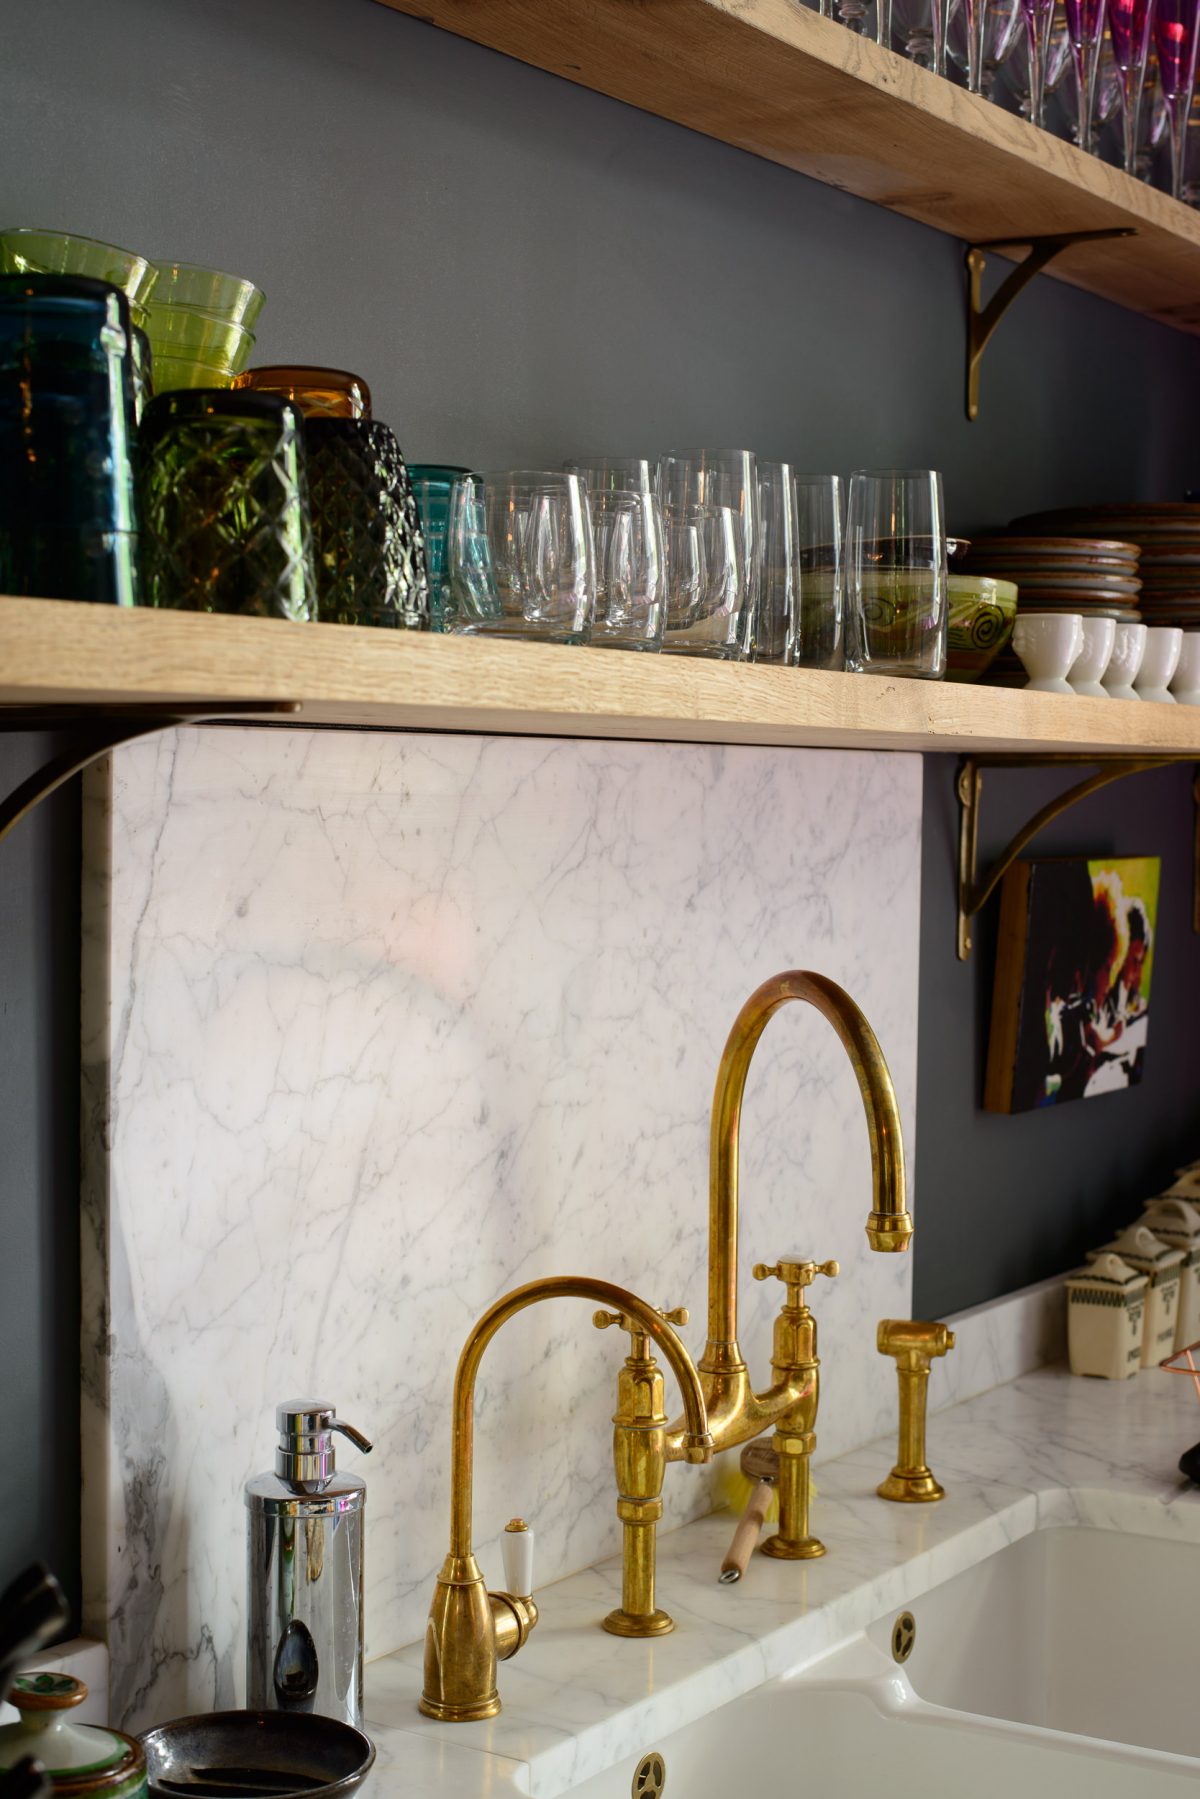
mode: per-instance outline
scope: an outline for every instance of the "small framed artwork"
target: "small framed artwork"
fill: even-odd
[[[1161,863],[1159,857],[1038,859],[1014,863],[1002,882],[998,949],[984,1097],[986,1110],[1019,1112],[1124,1090],[1141,1080],[1145,1061]]]

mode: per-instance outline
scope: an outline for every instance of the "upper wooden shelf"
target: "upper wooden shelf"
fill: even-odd
[[[149,704],[221,711],[295,703],[296,724],[926,751],[1196,755],[1200,760],[1200,708],[1050,696],[1013,690],[478,639],[417,634],[0,597],[0,722],[21,723],[55,708],[125,710]]]
[[[791,0],[382,0],[385,4],[582,85],[769,159],[970,242],[1018,243],[1031,236],[1132,227],[1137,238],[1075,245],[1051,265],[1054,276],[1180,329],[1200,332],[1200,214],[1070,145]]]

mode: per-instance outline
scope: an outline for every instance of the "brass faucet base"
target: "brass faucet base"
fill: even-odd
[[[633,1615],[619,1608],[606,1616],[602,1621],[602,1627],[611,1634],[628,1638],[638,1638],[664,1635],[674,1630],[675,1624],[671,1616],[659,1608],[644,1616]]]
[[[877,1488],[878,1495],[888,1500],[904,1503],[926,1503],[938,1501],[945,1497],[945,1490],[928,1469],[908,1474],[895,1469]]]
[[[810,1536],[797,1541],[776,1534],[761,1544],[761,1553],[776,1559],[797,1560],[816,1559],[826,1554],[826,1546],[817,1538]]]
[[[423,1696],[419,1702],[419,1709],[422,1714],[441,1721],[458,1722],[478,1721],[497,1715],[501,1710],[501,1701],[497,1691],[489,1698],[467,1706],[457,1706],[431,1700]]]

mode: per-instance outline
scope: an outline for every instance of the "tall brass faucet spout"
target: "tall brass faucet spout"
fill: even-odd
[[[712,1456],[702,1386],[693,1362],[668,1321],[641,1298],[619,1286],[589,1277],[561,1276],[530,1282],[500,1299],[479,1319],[466,1340],[457,1365],[453,1392],[450,1546],[439,1575],[426,1630],[424,1686],[419,1708],[427,1715],[447,1721],[468,1721],[492,1716],[501,1708],[496,1682],[496,1662],[517,1652],[537,1622],[537,1609],[529,1593],[488,1593],[472,1549],[473,1417],[476,1378],[486,1348],[501,1326],[516,1313],[541,1300],[578,1297],[621,1313],[657,1345],[676,1377],[684,1399],[684,1426],[675,1457],[702,1464]],[[515,1519],[512,1529],[525,1527]]]
[[[880,1046],[862,1011],[844,990],[827,977],[801,970],[783,972],[762,984],[744,1004],[734,1023],[721,1058],[715,1086],[710,1139],[710,1234],[708,1347],[702,1369],[712,1354],[736,1345],[738,1254],[738,1177],[740,1116],[747,1074],[758,1041],[771,1016],[790,1000],[808,1001],[832,1024],[850,1058],[864,1102],[871,1147],[873,1202],[866,1229],[871,1247],[878,1251],[905,1251],[913,1234],[912,1220],[907,1210],[901,1126],[891,1077]]]

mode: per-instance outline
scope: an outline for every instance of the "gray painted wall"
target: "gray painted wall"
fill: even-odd
[[[267,292],[257,359],[322,361],[364,373],[411,459],[506,465],[555,463],[575,449],[655,450],[684,442],[739,443],[816,468],[898,464],[944,468],[952,516],[968,527],[1057,501],[1172,492],[1200,477],[1185,400],[1195,398],[1200,346],[1045,279],[1027,293],[987,353],[980,423],[963,418],[962,246],[855,199],[479,48],[366,0],[7,0],[10,25],[0,66],[0,157],[7,217],[80,230],[159,255],[207,262],[253,276]]]
[[[954,524],[968,530],[1043,504],[1173,494],[1200,481],[1194,430],[1200,345],[1045,279],[1029,289],[987,353],[980,423],[962,418],[962,246],[844,195],[499,57],[363,0],[7,0],[0,77],[1,215],[248,273],[268,292],[257,358],[323,361],[364,373],[412,459],[538,465],[580,450],[647,452],[689,441],[738,442],[818,468],[901,463],[943,467]],[[74,800],[68,799],[1,849],[0,1225],[6,1242],[0,1346],[37,1446],[0,1472],[0,1580],[38,1550],[75,1582],[77,1269],[74,1264],[76,964]],[[922,1310],[949,1309],[1069,1261],[1090,1204],[1115,1207],[1116,1169],[1169,1160],[1164,1135],[1141,1141],[1168,1058],[1192,1053],[1186,1026],[1174,1051],[1157,1016],[1146,1093],[1076,1109],[1087,1119],[985,1120],[973,1111],[984,955],[966,972],[953,961],[943,829],[949,770],[928,771],[932,833],[927,847],[918,1278]],[[981,1230],[967,1170],[983,1169],[992,1194],[1021,1191],[1002,1239]],[[1137,807],[1138,845],[1183,853],[1179,794],[1159,815]],[[1106,810],[1077,841],[1128,846]],[[35,746],[0,741],[0,772],[19,772]],[[1081,1158],[1086,1148],[1104,1173],[1103,1198],[1093,1202]]]
[[[74,784],[47,802],[0,845],[0,1279],[0,1357],[10,1447],[0,1458],[0,1589],[30,1560],[43,1559],[61,1576],[77,1613],[79,1580],[79,1024],[79,793]],[[6,795],[61,747],[49,733],[0,735],[0,795]]]
[[[993,899],[978,922],[972,959],[960,964],[955,951],[958,807],[954,792],[957,758],[925,757],[916,1168],[915,1314],[935,1318],[1070,1268],[1167,1185],[1177,1167],[1200,1154],[1200,1057],[1195,1026],[1200,993],[1200,937],[1192,931],[1193,764],[1132,777],[1081,803],[1037,839],[1029,855],[1159,855],[1163,862],[1144,1080],[1135,1089],[1013,1117],[981,1110],[1000,901]],[[979,850],[981,873],[1041,805],[1089,771],[1013,771],[987,771]]]

